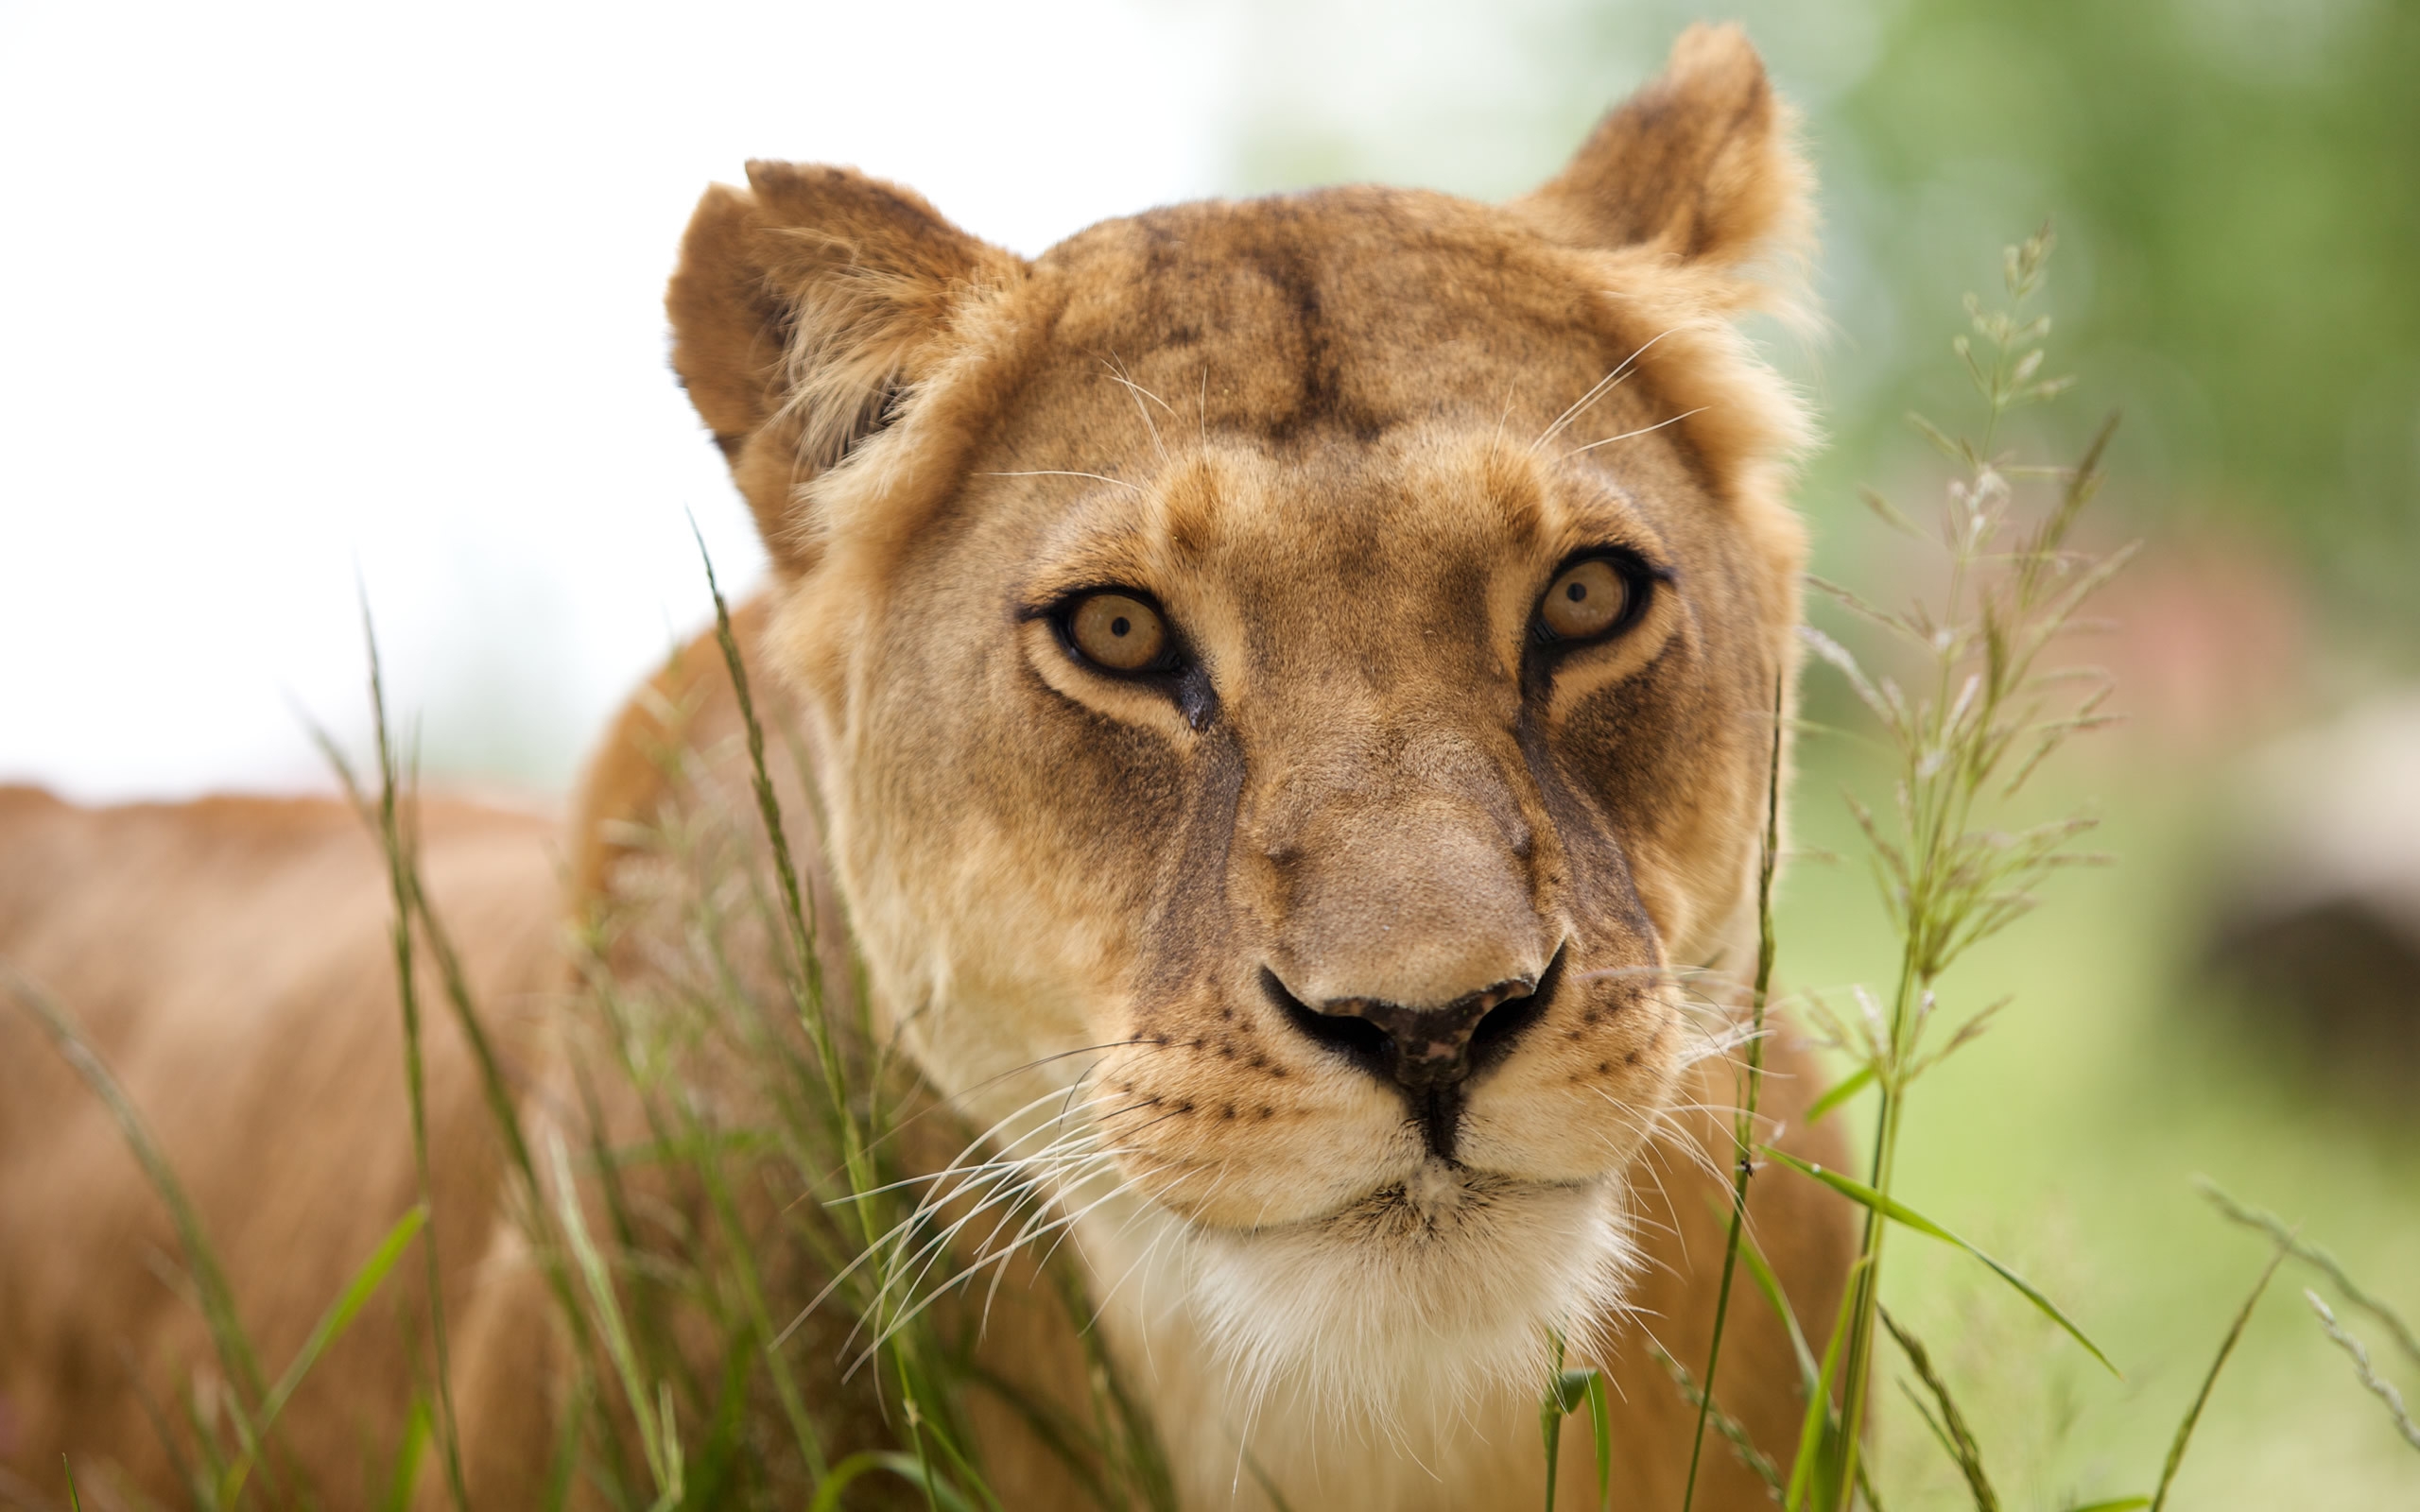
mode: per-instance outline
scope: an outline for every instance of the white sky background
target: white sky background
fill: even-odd
[[[737,180],[748,156],[849,163],[916,186],[968,229],[1029,254],[1095,219],[1219,188],[1228,26],[1202,6],[1065,0],[1050,8],[931,0],[908,8],[861,3],[661,7],[0,4],[0,774],[97,799],[327,784],[296,708],[354,741],[367,730],[355,569],[377,617],[398,710],[417,713],[432,767],[560,784],[608,710],[709,609],[684,511],[694,511],[728,584],[753,580],[763,558],[721,464],[667,370],[661,290],[690,208],[708,180]]]

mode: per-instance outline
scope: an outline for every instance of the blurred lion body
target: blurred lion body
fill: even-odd
[[[1720,1254],[1734,1063],[1691,1052],[1673,981],[1697,967],[1748,960],[1774,709],[1791,676],[1802,537],[1779,492],[1800,414],[1727,323],[1766,296],[1751,265],[1798,233],[1805,191],[1781,107],[1737,33],[1692,29],[1665,77],[1610,117],[1560,179],[1504,208],[1374,188],[1170,209],[1094,228],[1030,264],[956,231],[915,196],[846,171],[763,164],[700,205],[670,292],[677,366],[773,553],[775,583],[738,626],[756,685],[804,727],[826,822],[808,885],[847,904],[878,1012],[953,1110],[1002,1140],[1054,1091],[1115,1203],[1073,1231],[1111,1352],[1156,1419],[1186,1506],[1262,1505],[1242,1450],[1302,1507],[1515,1508],[1542,1492],[1530,1355],[1552,1328],[1616,1380],[1617,1504],[1677,1504],[1694,1418],[1653,1354],[1703,1359]],[[0,799],[0,951],[81,1015],[194,1189],[272,1370],[414,1193],[382,870],[372,840],[335,804],[241,803],[84,814],[21,793]],[[114,1457],[153,1496],[175,1483],[130,1380],[168,1401],[203,1351],[192,1314],[144,1264],[168,1230],[112,1129],[18,1018],[0,1018],[0,1460],[44,1487],[60,1451]],[[624,713],[592,767],[559,861],[543,820],[431,803],[424,864],[534,1117],[563,1117],[554,1005],[572,988],[561,931],[631,888],[631,834],[683,811],[745,829],[735,712],[712,643],[699,642]],[[559,1408],[561,1344],[510,1221],[492,1131],[447,1015],[426,1005],[441,1258],[473,1503],[535,1505]],[[1397,1090],[1320,1049],[1318,1004],[1440,1004],[1510,984],[1527,1039],[1410,1119]],[[406,1330],[380,1316],[327,1362],[293,1410],[305,1472],[347,1503],[403,1418]],[[1845,1281],[1848,1226],[1802,1183],[1757,1183],[1758,1229],[1808,1332],[1819,1332]],[[1719,1396],[1785,1467],[1800,1413],[1789,1339],[1741,1278]],[[1060,605],[1105,587],[1148,594],[1195,657],[1156,682],[1111,678],[1069,648]],[[1549,660],[1528,623],[1548,568],[1616,547],[1640,563],[1634,626]],[[994,1301],[984,1364],[1046,1400],[1082,1400],[1084,1359],[1055,1306],[1011,1283]],[[1004,1409],[977,1410],[994,1484],[1010,1507],[1070,1505],[1075,1487]],[[1766,1111],[1789,1125],[1810,1097],[1802,1055],[1777,1041]],[[1711,1445],[1699,1503],[1762,1505],[1758,1482]],[[1593,1498],[1588,1454],[1564,1454],[1567,1492]],[[820,1408],[852,1412],[840,1382],[809,1377]],[[1333,1412],[1329,1364],[1365,1375]],[[416,1268],[389,1283],[406,1312],[423,1304]]]
[[[387,1230],[418,1201],[391,948],[388,882],[374,841],[346,805],[331,800],[233,799],[87,811],[22,788],[0,790],[0,958],[68,1007],[140,1110],[200,1212],[272,1379]],[[105,1108],[12,999],[0,1013],[0,1504],[37,1486],[57,1497],[60,1454],[74,1452],[87,1505],[108,1504],[118,1478],[150,1498],[180,1494],[162,1425],[181,1418],[185,1387],[215,1369],[204,1320],[170,1280],[184,1265],[169,1218]],[[460,930],[463,954],[505,1053],[527,1061],[545,1010],[563,993],[554,821],[544,816],[431,800],[423,814],[428,887]],[[407,1264],[297,1398],[283,1430],[333,1499],[360,1502],[371,1468],[391,1455],[404,1415],[407,1362],[392,1306],[424,1306],[421,1272]],[[446,1275],[468,1280],[501,1212],[501,1161],[462,1043],[439,1009],[425,1027],[433,1194]]]

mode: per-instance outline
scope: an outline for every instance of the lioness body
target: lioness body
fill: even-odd
[[[235,799],[86,811],[25,789],[0,789],[0,954],[72,1008],[174,1162],[221,1258],[267,1370],[281,1369],[388,1228],[417,1201],[390,940],[389,882],[373,837],[340,801]],[[217,1369],[202,1318],[168,1280],[183,1264],[171,1218],[106,1110],[24,1013],[0,1014],[0,1505],[63,1506],[60,1455],[73,1460],[86,1505],[178,1504],[182,1469],[155,1418]],[[561,883],[566,872],[591,899],[614,889],[615,848],[599,837],[659,820],[705,787],[726,797],[740,787],[735,714],[717,647],[698,643],[617,722],[568,828],[522,813],[435,801],[426,807],[422,865],[518,1084],[547,1080],[551,1018],[570,990]],[[522,1506],[538,1494],[561,1408],[552,1311],[501,1209],[503,1166],[466,1047],[424,982],[429,1126],[467,1470],[477,1505]],[[1705,1160],[1724,1159],[1727,1126],[1710,1113],[1686,1120],[1644,1154],[1635,1320],[1607,1320],[1616,1396],[1617,1507],[1672,1504],[1691,1420],[1653,1349],[1702,1359],[1711,1321],[1708,1260],[1723,1242]],[[285,1438],[330,1505],[369,1505],[398,1447],[412,1378],[398,1320],[425,1306],[420,1270],[406,1264],[286,1409]],[[1329,1472],[1359,1486],[1315,1505],[1527,1509],[1540,1500],[1534,1402],[1516,1400],[1474,1422],[1468,1442],[1408,1476],[1374,1427],[1324,1447]],[[1207,1505],[1253,1505],[1251,1479],[1226,1497],[1237,1462],[1207,1393],[1166,1341],[1134,1369]],[[1743,1281],[1726,1349],[1724,1405],[1767,1445],[1786,1444],[1798,1410],[1787,1339]],[[1074,1399],[1082,1365],[1055,1299],[1019,1283],[994,1295],[987,1351],[993,1368]],[[1756,1221],[1811,1330],[1841,1270],[1835,1227],[1803,1191],[1768,1181],[1754,1193]],[[993,1414],[985,1446],[994,1486],[1014,1509],[1073,1504],[1059,1462]],[[1786,1041],[1772,1045],[1768,1113],[1788,1123],[1808,1098],[1804,1057]],[[1717,1508],[1761,1505],[1763,1490],[1726,1453],[1709,1452],[1700,1503]],[[713,754],[719,769],[694,785],[669,782],[661,745],[668,736]],[[1734,1095],[1729,1069],[1704,1066],[1691,1099],[1718,1108]],[[834,1376],[808,1375],[820,1411],[862,1411]],[[1594,1496],[1590,1454],[1565,1456],[1574,1496]],[[740,616],[752,644],[762,614]],[[676,731],[657,714],[686,711]]]
[[[236,799],[89,812],[26,789],[0,789],[0,961],[48,991],[76,1020],[127,1091],[200,1214],[268,1373],[281,1371],[352,1274],[418,1200],[385,874],[374,840],[341,802]],[[182,1493],[171,1456],[188,1389],[219,1374],[203,1317],[172,1281],[187,1263],[168,1214],[112,1117],[0,980],[0,1494],[59,1496],[60,1454],[74,1454],[89,1505],[113,1495],[115,1480],[173,1504]],[[527,1065],[544,1015],[564,993],[553,819],[436,801],[424,813],[429,887],[460,929],[464,956],[506,1054]],[[405,1335],[392,1317],[425,1296],[419,1270],[408,1265],[290,1406],[283,1435],[333,1501],[357,1503],[372,1467],[391,1460],[407,1390]],[[502,1162],[465,1051],[431,992],[424,1052],[434,1208],[458,1318],[500,1217]]]
[[[794,700],[824,819],[808,885],[855,924],[874,1009],[941,1103],[1002,1149],[1040,1135],[1073,1159],[1034,1174],[1044,1196],[1086,1193],[1070,1236],[1113,1360],[1155,1423],[1187,1506],[1263,1505],[1263,1476],[1296,1507],[1511,1508],[1539,1502],[1535,1404],[1552,1338],[1612,1371],[1621,1504],[1670,1505],[1687,1470],[1693,1417],[1654,1351],[1702,1360],[1712,1319],[1736,1074],[1684,1011],[1687,972],[1752,957],[1754,881],[1790,676],[1801,537],[1777,490],[1797,410],[1723,323],[1758,298],[1754,261],[1793,228],[1802,189],[1779,107],[1737,34],[1699,31],[1552,184],[1505,208],[1374,188],[1170,209],[1094,228],[1030,264],[959,232],[912,195],[845,171],[765,164],[700,204],[671,294],[676,363],[773,551],[774,583],[742,627],[760,687]],[[399,1065],[376,855],[322,807],[298,849],[250,840],[233,887],[177,885],[213,847],[203,816],[161,816],[176,928],[231,984],[208,993],[174,951],[96,965],[95,939],[140,930],[152,909],[107,896],[136,848],[131,816],[75,816],[28,798],[1,812],[42,843],[9,842],[9,867],[74,903],[0,918],[0,946],[83,1008],[220,1225],[272,1360],[410,1195],[407,1120],[371,1121]],[[466,1471],[478,1504],[534,1502],[555,1412],[544,1291],[497,1211],[475,1085],[437,1030],[430,1131]],[[0,1170],[65,1173],[112,1227],[74,1234],[66,1263],[116,1252],[109,1286],[27,1288],[0,1361],[35,1480],[85,1422],[151,1486],[164,1476],[95,1354],[145,1283],[124,1260],[143,1188],[52,1071],[0,1129]],[[577,918],[646,889],[630,834],[675,816],[726,830],[751,822],[729,695],[710,647],[692,647],[608,739],[563,849]],[[567,979],[546,936],[563,916],[527,823],[449,811],[428,839],[434,901],[458,924],[483,1000],[533,1004]],[[223,994],[313,1006],[281,1044],[325,1047],[352,1124],[223,1076],[197,1102],[147,1041],[189,1035],[253,1076],[256,1035]],[[313,1389],[312,1473],[343,1498],[359,1437],[401,1418],[393,1332],[367,1334]],[[1769,1454],[1787,1465],[1800,1406],[1787,1337],[1742,1279],[1718,1395]],[[1802,1185],[1761,1181],[1757,1223],[1808,1332],[1820,1332],[1843,1284],[1846,1222]],[[1010,1284],[994,1298],[986,1364],[1043,1401],[1080,1396],[1085,1364],[1056,1299]],[[1011,1415],[977,1418],[1006,1505],[1065,1505],[1072,1486]],[[64,1194],[0,1193],[0,1279],[29,1265]],[[544,1013],[510,1047],[532,1119],[569,1118]],[[1709,1450],[1700,1505],[1752,1506],[1764,1492],[1726,1451]],[[1807,1093],[1797,1053],[1776,1041],[1766,1113],[1789,1123]],[[308,960],[209,952],[305,919]],[[865,1408],[838,1377],[814,1383],[817,1410],[855,1421]],[[191,1340],[136,1359],[172,1394]],[[286,1154],[314,1141],[343,1155],[312,1179]],[[268,886],[305,865],[326,870],[303,901]],[[276,1205],[246,1210],[246,1172],[277,1185]],[[269,1104],[258,1139],[213,1133]],[[266,1238],[240,1212],[293,1212]]]

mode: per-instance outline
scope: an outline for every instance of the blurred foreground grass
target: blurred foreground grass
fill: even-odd
[[[1980,1048],[1945,1064],[1907,1116],[1900,1187],[1908,1203],[1990,1248],[2065,1304],[2127,1373],[2114,1382],[1996,1281],[1945,1248],[1909,1246],[1885,1287],[1887,1304],[1936,1339],[2010,1504],[2052,1509],[2151,1482],[2227,1322],[2268,1257],[2266,1240],[2223,1219],[2191,1184],[2205,1174],[2244,1203],[2275,1211],[2407,1314],[2420,1310],[2420,1122],[2378,1099],[2339,1099],[2325,1082],[2250,1045],[2199,972],[2212,832],[2222,817],[2217,782],[2128,751],[2122,733],[2028,805],[2053,814],[2086,806],[2103,818],[2095,841],[2117,864],[2054,878],[2038,915],[1978,949],[1947,977],[1944,1008],[1970,1010],[2008,992],[2017,995]],[[2313,1320],[2299,1289],[2325,1283],[2290,1262],[2266,1297],[2216,1390],[2176,1486],[2174,1504],[2198,1508],[2420,1506],[2420,1464]],[[1883,797],[1879,767],[1842,737],[1813,734],[1801,747],[1791,866],[1778,900],[1781,982],[1855,1013],[1847,988],[1893,959],[1893,948],[1841,791]],[[1893,1386],[1877,1436],[1884,1495],[1894,1504],[1962,1504],[1955,1470]],[[1835,1112],[1862,1149],[1871,1139],[1872,1097],[1865,1093]]]

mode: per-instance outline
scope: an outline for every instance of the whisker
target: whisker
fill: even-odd
[[[1113,357],[1108,360],[1111,366],[1113,377],[1138,396],[1158,404],[1173,418],[1179,413],[1167,401],[1133,380],[1119,360]]]
[[[1164,1228],[1146,1246],[1141,1256],[1132,1263],[1112,1286],[1093,1301],[1093,1326],[1098,1328],[1109,1302],[1129,1278],[1150,1258],[1153,1253],[1176,1229],[1171,1226]],[[1148,1210],[1139,1210],[1128,1223],[1138,1222]],[[1145,1335],[1147,1347],[1149,1342],[1149,1331]]]
[[[934,1181],[958,1172],[981,1169],[961,1165],[966,1157],[994,1138],[1002,1127],[1033,1109],[1062,1095],[1059,1090],[1053,1089],[1003,1117],[981,1134],[973,1139],[948,1164],[932,1173],[908,1177],[864,1193],[834,1197],[826,1200],[826,1206],[839,1206],[925,1182]],[[1029,1134],[1002,1149],[1003,1158],[1034,1134]],[[1044,1123],[1034,1133],[1048,1129],[1058,1119]]]
[[[1636,438],[1679,422],[1712,406],[1701,405],[1652,424],[1579,446],[1564,454],[1564,459],[1616,442]]]
[[[1528,450],[1531,455],[1560,435],[1598,400],[1616,387],[1647,351],[1664,338],[1681,328],[1676,326],[1660,332],[1631,353],[1571,405],[1530,444]]]
[[[979,1315],[978,1332],[988,1331],[988,1319],[999,1287],[1008,1273],[1005,1263],[995,1269]],[[1011,1253],[1028,1243],[1035,1228],[1049,1210],[1046,1206],[1037,1206],[1017,1235],[1007,1247]],[[1084,1176],[1065,1184],[1072,1189],[1090,1179],[1090,1176]],[[1101,1169],[1109,1169],[1111,1162],[1104,1160]]]
[[[1114,380],[1127,388],[1133,399],[1149,434],[1164,466],[1169,461],[1169,455],[1144,400],[1158,404],[1173,417],[1176,412],[1166,402],[1132,380],[1125,371],[1122,364],[1114,356],[1104,359]]]
[[[1011,1195],[1052,1175],[1052,1165],[1063,1162],[1065,1170],[1079,1167],[1082,1160],[1066,1160],[1091,1134],[1078,1130],[1063,1134],[1032,1155],[991,1160],[975,1166],[952,1165],[929,1176],[893,1184],[893,1188],[922,1181],[935,1184],[909,1213],[846,1263],[794,1316],[771,1343],[777,1349],[853,1275],[889,1251],[897,1264],[896,1242],[907,1232],[934,1215],[942,1205],[962,1194],[970,1195],[987,1186],[999,1186]],[[1047,1123],[1016,1142],[1019,1145],[1053,1127]],[[878,1284],[875,1295],[878,1299],[892,1282],[888,1278]],[[975,1210],[977,1214],[998,1198],[996,1194]],[[962,1151],[959,1159],[984,1143],[980,1138]],[[937,1186],[943,1178],[954,1178],[945,1190]],[[1034,1102],[1039,1103],[1059,1095],[1054,1091]]]
[[[1138,494],[1146,494],[1148,490],[1129,481],[1083,471],[1046,469],[987,472],[975,474],[980,476],[1012,477],[1055,476],[1084,478],[1126,489]]]
[[[1023,1179],[1002,1179],[999,1190],[911,1251],[902,1252],[892,1241],[902,1228],[911,1228],[920,1217],[914,1217],[898,1227],[870,1252],[887,1252],[882,1278],[866,1310],[877,1310],[895,1289],[911,1296],[946,1254],[949,1246],[977,1219],[1003,1202],[1013,1202],[1037,1192],[1033,1181]],[[861,1316],[850,1334],[852,1340],[861,1332],[865,1319]],[[1004,1216],[994,1223],[993,1234],[1007,1221]],[[919,1213],[926,1216],[938,1210],[929,1205]],[[940,1289],[945,1291],[961,1278],[953,1278]],[[923,1262],[911,1279],[907,1272]],[[951,1193],[938,1199],[944,1202],[957,1194]]]
[[[1013,1187],[994,1194],[977,1209],[948,1227],[908,1259],[911,1263],[918,1255],[925,1258],[915,1278],[903,1288],[904,1295],[912,1296],[946,1254],[946,1248],[980,1213],[1006,1201],[1012,1201],[1031,1191],[1031,1187]],[[944,1291],[961,1284],[977,1271],[989,1252],[989,1245],[1008,1220],[1005,1214],[975,1247],[977,1262],[963,1271],[949,1278],[939,1290]],[[1035,1214],[1037,1218],[1050,1210],[1046,1197],[1036,1204]],[[904,1265],[883,1287],[886,1294],[904,1273]],[[1002,1253],[1012,1252],[1018,1246],[1012,1242]]]
[[[898,1317],[854,1360],[844,1374],[844,1379],[851,1376],[904,1328],[956,1288],[971,1279],[987,1265],[1003,1263],[1017,1250],[1011,1248],[983,1258],[917,1302]],[[1101,1204],[1116,1196],[1125,1189],[1121,1186],[1077,1211],[1066,1214],[1049,1227],[1055,1228],[1073,1223]]]

